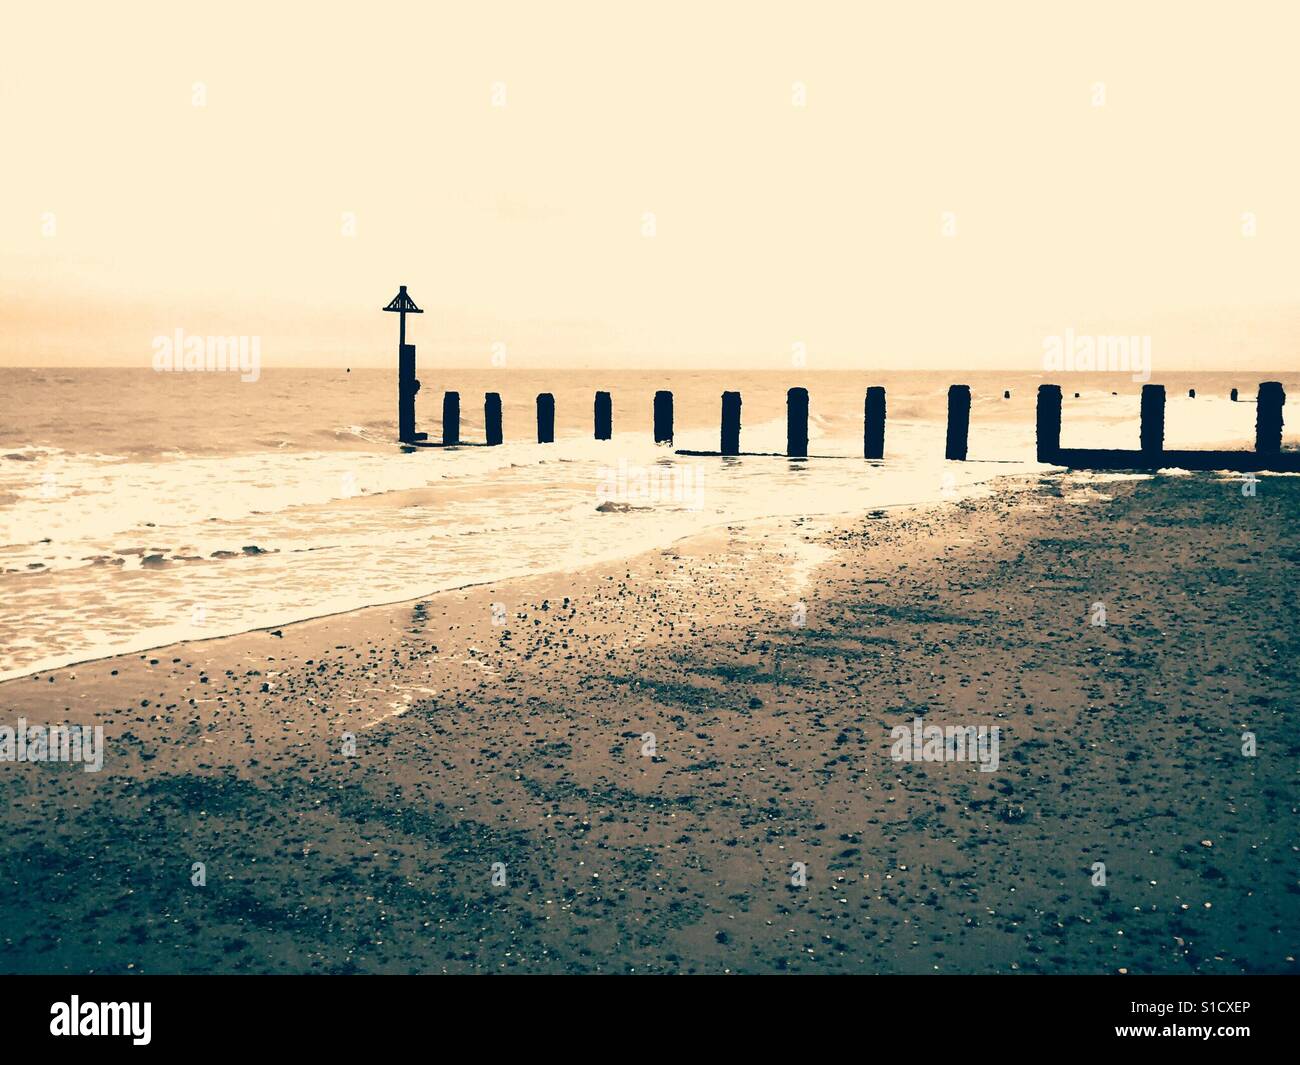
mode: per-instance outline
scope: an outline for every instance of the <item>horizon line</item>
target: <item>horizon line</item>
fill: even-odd
[[[1131,371],[1123,369],[1102,369],[1048,370],[1013,367],[970,368],[941,366],[896,368],[881,366],[853,367],[748,367],[734,364],[694,366],[662,365],[610,366],[598,364],[551,364],[502,367],[476,364],[422,364],[421,370],[489,371],[496,372],[578,371],[633,372],[678,372],[693,373],[716,372],[771,373],[924,373],[1029,374],[1073,376],[1131,376]],[[122,363],[108,364],[67,363],[21,364],[0,363],[0,370],[45,370],[64,369],[157,371],[147,361],[139,364]],[[289,363],[277,365],[263,362],[260,370],[299,370],[396,371],[396,361],[391,367],[366,363],[353,365],[342,363]],[[1264,373],[1297,374],[1300,370],[1276,367],[1170,367],[1164,373]],[[204,373],[222,373],[205,369]]]

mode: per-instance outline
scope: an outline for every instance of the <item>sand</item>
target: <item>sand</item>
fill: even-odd
[[[108,748],[102,773],[64,765],[0,764],[0,970],[11,972],[1293,972],[1300,935],[1297,835],[1297,663],[1300,478],[1262,476],[1254,499],[1215,475],[1104,481],[1054,474],[1004,485],[989,499],[839,521],[783,521],[717,530],[619,564],[439,594],[423,600],[72,667],[0,684],[0,723],[102,723]],[[968,762],[895,762],[889,730],[920,715],[926,723],[998,725],[1001,763],[991,774]],[[1257,756],[1242,755],[1244,731],[1256,734]]]

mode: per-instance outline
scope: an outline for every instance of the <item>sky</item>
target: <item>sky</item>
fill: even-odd
[[[425,312],[409,324],[422,364],[543,366],[788,368],[797,352],[809,369],[1035,369],[1051,335],[1149,335],[1156,369],[1295,369],[1300,353],[1300,5],[1285,3],[635,3],[5,4],[0,26],[0,365],[149,365],[159,334],[259,336],[264,365],[389,366],[395,362],[397,319],[380,311],[403,283]]]

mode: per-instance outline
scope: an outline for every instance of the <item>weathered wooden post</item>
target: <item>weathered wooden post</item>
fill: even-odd
[[[867,389],[864,407],[864,457],[868,459],[884,459],[885,424],[886,420],[886,394],[883,386],[872,386]]]
[[[1059,461],[1062,408],[1062,391],[1059,385],[1040,385],[1038,389],[1036,412],[1036,456],[1038,463],[1055,464]]]
[[[554,443],[554,427],[555,405],[553,394],[547,393],[538,394],[536,401],[537,417],[537,435],[538,443]]]
[[[1237,388],[1232,388],[1230,394],[1230,400],[1233,402],[1237,402],[1239,393]]]
[[[502,401],[499,393],[492,392],[485,395],[485,421],[486,443],[490,445],[501,445],[503,440],[502,427]]]
[[[398,408],[399,442],[412,443],[425,440],[428,434],[417,433],[415,427],[415,396],[421,386],[416,377],[415,346],[406,344],[405,318],[407,314],[420,314],[424,313],[408,295],[406,285],[401,285],[398,293],[382,310],[399,314],[399,404]]]
[[[1165,411],[1165,388],[1161,385],[1145,384],[1142,389],[1140,415],[1140,446],[1145,458],[1157,460],[1163,451]]]
[[[673,438],[673,395],[671,391],[660,390],[655,393],[653,407],[654,440],[656,444],[666,443],[671,445]]]
[[[410,443],[417,441],[415,406],[416,394],[421,386],[415,376],[416,350],[415,345],[401,344],[399,350],[399,442]]]
[[[721,455],[736,455],[740,453],[739,442],[741,422],[741,393],[733,391],[725,391],[722,396]]]
[[[971,398],[969,385],[951,385],[948,394],[948,413],[945,458],[951,460],[965,460],[968,452],[968,434]]]
[[[792,457],[807,457],[808,449],[808,423],[809,395],[806,388],[796,387],[788,389],[787,396],[787,456]]]
[[[1285,401],[1285,392],[1281,382],[1264,382],[1259,385],[1257,398],[1256,433],[1255,450],[1257,454],[1268,455],[1280,454],[1283,423],[1283,408]]]
[[[445,392],[443,402],[442,443],[446,445],[458,445],[460,441],[460,398],[458,392]]]
[[[594,410],[594,434],[596,440],[608,440],[612,438],[612,403],[611,394],[606,391],[597,391],[595,395]]]

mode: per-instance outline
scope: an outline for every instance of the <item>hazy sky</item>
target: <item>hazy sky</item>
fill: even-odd
[[[1048,333],[1149,334],[1156,368],[1294,368],[1300,360],[1300,5],[1241,3],[597,3],[276,4],[260,3],[5,4],[0,25],[0,364],[149,364],[157,333],[260,335],[264,364],[392,365],[397,318],[379,312],[403,282],[426,312],[411,328],[423,364],[488,365],[494,343],[504,344],[509,365],[734,365],[785,368],[801,343],[810,368],[1036,368]]]

